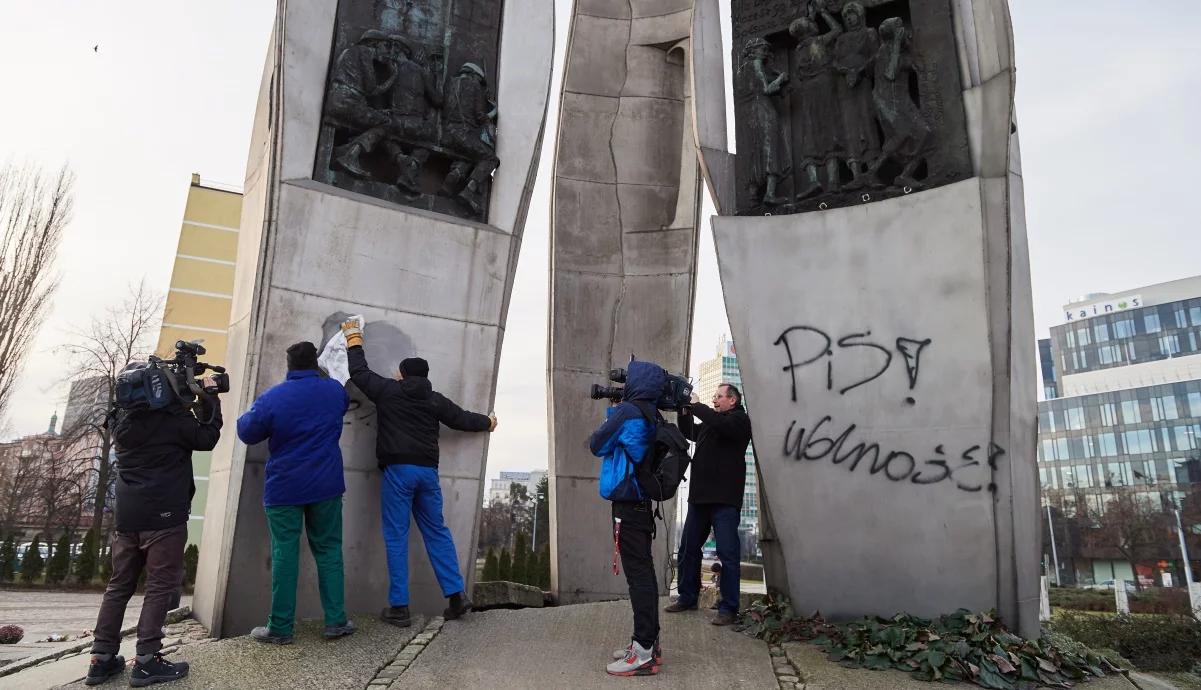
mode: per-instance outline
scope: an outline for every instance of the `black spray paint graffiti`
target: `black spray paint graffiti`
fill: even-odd
[[[836,436],[829,433],[819,436],[823,426],[833,421],[829,415],[823,417],[808,431],[793,420],[786,431],[782,451],[784,457],[796,460],[819,461],[827,458],[836,466],[846,465],[848,471],[853,472],[863,464],[871,475],[881,474],[891,481],[925,485],[946,482],[965,492],[996,491],[996,486],[992,479],[998,461],[1005,453],[1004,449],[990,442],[986,454],[980,445],[972,445],[951,461],[941,444],[935,447],[931,457],[920,464],[913,453],[902,450],[885,450],[876,442],[851,440],[858,425],[852,423]]]
[[[800,325],[787,328],[775,340],[774,345],[783,345],[788,364],[782,368],[791,377],[791,400],[797,402],[797,370],[825,359],[826,369],[826,390],[835,390],[834,360],[835,356],[834,344],[842,351],[854,348],[866,349],[881,358],[879,368],[867,376],[839,388],[839,394],[843,395],[880,377],[888,370],[894,359],[893,350],[878,343],[867,340],[871,335],[870,331],[842,336],[835,341],[830,335],[816,327]],[[918,340],[905,337],[897,337],[893,344],[896,352],[900,354],[905,366],[909,390],[914,390],[919,380],[921,357],[924,349],[932,343],[930,339]],[[811,349],[815,354],[799,362],[794,356],[794,345],[789,335],[795,333],[794,339],[809,333],[816,346]],[[905,401],[913,405],[914,399],[910,396]]]

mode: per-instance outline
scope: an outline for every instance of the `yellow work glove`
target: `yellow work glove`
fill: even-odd
[[[361,326],[357,320],[349,320],[341,324],[341,329],[346,339],[348,347],[363,346],[363,335]]]

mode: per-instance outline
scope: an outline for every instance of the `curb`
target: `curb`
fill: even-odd
[[[8,676],[49,661],[55,661],[64,657],[76,654],[90,648],[94,642],[93,637],[71,646],[27,658],[0,668],[0,677]],[[176,623],[191,616],[191,609],[187,605],[168,612],[165,624],[171,624]],[[137,623],[120,630],[120,637],[124,637],[136,633]]]
[[[417,658],[430,642],[435,638],[442,628],[445,620],[441,617],[435,617],[424,627],[422,631],[411,640],[396,654],[395,658],[379,670],[371,681],[366,685],[366,690],[383,690],[398,682],[401,675]]]

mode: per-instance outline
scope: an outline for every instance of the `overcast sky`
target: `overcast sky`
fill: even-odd
[[[68,162],[78,177],[76,212],[58,263],[64,279],[16,393],[2,438],[42,431],[55,408],[62,412],[66,392],[55,383],[67,372],[52,350],[69,329],[120,298],[127,284],[143,278],[162,292],[168,285],[190,175],[241,185],[256,97],[275,3],[262,0],[75,2],[0,2],[0,55],[7,97],[0,114],[0,159],[57,167]],[[1061,316],[1059,307],[1070,298],[1087,292],[1116,291],[1201,273],[1201,242],[1196,209],[1201,113],[1201,44],[1194,35],[1201,24],[1201,3],[1194,0],[1060,2],[1012,0],[1018,64],[1018,101],[1037,330],[1041,337]],[[488,476],[502,469],[545,468],[547,460],[545,373],[550,155],[554,148],[556,103],[552,100],[543,160],[526,230],[502,357],[496,410],[502,422],[491,443]],[[692,364],[712,356],[718,337],[728,330],[708,224],[702,233]],[[565,41],[570,1],[557,0],[559,57]]]

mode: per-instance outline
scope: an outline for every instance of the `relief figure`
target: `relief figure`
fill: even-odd
[[[869,181],[867,166],[879,155],[881,143],[876,125],[872,81],[872,64],[879,48],[879,41],[876,30],[866,25],[864,9],[860,3],[852,1],[844,6],[842,12],[845,32],[835,41],[833,65],[840,77],[837,81],[846,161],[854,178],[845,186],[847,190],[863,188]]]
[[[832,65],[834,43],[843,32],[842,26],[819,0],[820,9],[814,4],[809,5],[809,16],[794,20],[788,31],[798,43],[795,49],[793,70],[796,78],[793,85],[797,107],[792,116],[796,126],[797,140],[796,144],[800,157],[800,167],[805,171],[805,179],[798,179],[797,201],[825,192],[837,192],[839,188],[838,157],[842,149],[840,138],[842,118],[838,100],[837,76]],[[819,12],[829,29],[822,34],[818,24],[817,16]],[[819,179],[818,166],[825,166],[825,183]]]
[[[900,18],[889,18],[881,24],[878,31],[882,42],[875,61],[873,99],[884,134],[882,153],[872,165],[872,175],[877,178],[881,166],[890,159],[903,166],[902,172],[893,180],[879,180],[884,185],[892,184],[913,189],[920,189],[920,182],[913,177],[924,157],[925,146],[931,135],[931,129],[917,104],[913,100],[909,90],[910,76],[913,70],[910,48],[911,34]]]
[[[744,47],[735,76],[734,93],[736,107],[744,108],[751,142],[750,148],[747,152],[749,176],[748,185],[754,205],[774,206],[786,203],[787,199],[778,195],[778,185],[786,167],[787,156],[784,152],[781,134],[781,120],[774,100],[780,97],[783,85],[788,81],[788,72],[776,72],[771,66],[771,48],[765,39],[756,37],[748,40]]]

